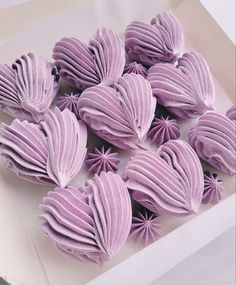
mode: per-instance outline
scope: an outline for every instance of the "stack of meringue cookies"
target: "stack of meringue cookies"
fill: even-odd
[[[41,57],[31,53],[22,56],[11,65],[0,64],[0,109],[15,118],[10,125],[2,123],[0,127],[0,153],[7,162],[7,166],[19,177],[34,183],[51,184],[54,190],[49,192],[40,205],[43,231],[59,250],[78,260],[103,263],[118,253],[130,234],[138,241],[149,243],[155,240],[160,233],[159,215],[168,215],[180,217],[197,213],[201,203],[217,203],[221,198],[223,184],[216,173],[203,172],[200,159],[224,174],[231,175],[236,174],[236,151],[235,147],[236,135],[236,105],[232,106],[224,116],[214,111],[214,85],[208,65],[202,56],[195,52],[187,52],[181,55],[184,39],[181,24],[172,14],[165,14],[154,17],[149,24],[137,21],[132,22],[125,31],[125,44],[114,31],[104,28],[98,29],[94,37],[86,44],[75,38],[64,38],[55,44],[52,55],[54,63],[49,62]],[[188,131],[188,143],[179,139],[181,133],[178,118],[188,120],[198,118],[197,124]],[[121,176],[117,174],[120,153],[113,152],[114,148],[122,150],[136,150],[123,170]],[[104,141],[105,146],[96,146],[93,152],[87,153],[87,132],[92,132]],[[71,181],[79,174],[84,163],[92,177],[83,185],[72,186]],[[60,89],[61,82],[78,90],[77,94],[65,94],[56,97]],[[156,147],[156,151],[148,150],[144,143],[149,138]],[[163,113],[155,110],[157,106],[162,106]],[[51,104],[56,101],[56,106]]]

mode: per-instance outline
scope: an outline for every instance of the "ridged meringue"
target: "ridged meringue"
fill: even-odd
[[[130,63],[125,65],[124,69],[124,73],[133,73],[142,75],[145,79],[146,77],[148,72],[147,68],[146,68],[141,64],[136,62],[132,62]]]
[[[57,107],[62,111],[67,108],[73,113],[74,113],[77,118],[79,118],[78,106],[77,105],[79,97],[79,94],[75,94],[71,93],[69,94],[65,93],[64,95],[60,96],[57,102]]]
[[[148,244],[152,242],[160,235],[159,231],[161,227],[161,226],[158,221],[158,217],[154,214],[146,211],[144,213],[140,212],[134,216],[133,215],[130,236],[135,238],[136,242],[144,242],[144,244]]]
[[[41,216],[44,221],[43,229],[46,234],[61,251],[81,261],[90,261],[98,263],[102,263],[108,260],[118,252],[126,240],[130,231],[132,215],[131,202],[127,188],[120,176],[111,172],[102,172],[99,176],[95,175],[94,179],[88,180],[87,184],[84,188],[76,189],[69,186],[67,189],[57,188],[53,192],[49,192],[47,197],[43,198],[43,202],[40,206],[43,213]]]
[[[30,53],[16,60],[12,67],[6,65],[0,64],[0,109],[14,117],[18,118],[22,120],[26,119],[32,122],[37,122],[41,121],[48,110],[59,89],[59,86],[57,82],[57,77],[53,65],[41,57]]]
[[[133,190],[132,195],[133,199],[154,213],[158,214],[162,213],[170,215],[188,215],[193,213],[197,213],[202,200],[203,188],[203,173],[201,164],[196,154],[188,144],[179,140],[170,140],[164,144],[159,148],[158,153],[147,151],[140,152],[129,161],[124,171],[124,178],[129,189]]]
[[[97,173],[99,175],[102,171],[106,172],[111,171],[111,172],[115,172],[118,170],[117,166],[120,161],[118,158],[118,153],[112,152],[112,148],[111,147],[106,150],[105,149],[103,145],[101,149],[95,148],[93,153],[88,153],[88,157],[86,161],[86,163],[89,168],[89,172]]]
[[[202,199],[202,203],[206,204],[211,203],[215,204],[219,202],[222,198],[222,194],[221,194],[224,189],[222,180],[218,179],[218,175],[215,173],[213,173],[213,174],[208,171],[204,173],[204,191]]]
[[[183,45],[183,33],[181,25],[179,21],[174,16],[170,14],[165,13],[162,15],[158,15],[152,19],[151,24],[147,24],[142,22],[136,21],[132,22],[127,28],[125,32],[125,48],[128,55],[131,59],[141,63],[147,66],[151,66],[157,63],[164,62],[173,62],[177,59],[179,52]]]
[[[170,64],[157,64],[149,69],[147,78],[151,85],[154,94],[157,98],[158,103],[162,105],[177,116],[181,118],[194,118],[199,116],[209,110],[213,110],[214,96],[214,85],[208,65],[202,56],[194,51],[189,53],[185,53],[182,57],[178,59],[178,65],[174,66]]]
[[[61,112],[57,107],[54,111],[49,111],[41,125],[44,131],[46,136],[49,154],[47,162],[47,171],[49,176],[55,183],[61,187],[65,187],[77,174],[82,166],[84,161],[87,149],[86,147],[87,141],[87,130],[85,124],[81,120],[77,121],[75,115],[67,109]]]
[[[233,105],[227,110],[226,115],[230,120],[235,121],[236,121],[236,104]]]
[[[212,111],[208,112],[200,117],[198,123],[190,130],[188,135],[190,144],[196,152],[200,158],[207,162],[212,166],[222,172],[226,174],[231,175],[236,174],[236,148],[235,144],[236,140],[236,135],[235,124],[229,119],[225,116]]]
[[[156,100],[152,93],[149,82],[140,75],[133,74],[124,74],[118,81],[114,88],[103,86],[98,86],[90,88],[84,91],[80,97],[78,104],[79,112],[80,116],[99,137],[122,149],[137,149],[145,138],[153,120],[156,103]]]
[[[155,118],[153,122],[152,121],[152,126],[149,132],[148,131],[148,135],[152,140],[154,142],[159,146],[168,141],[172,139],[178,139],[180,136],[180,128],[176,120],[172,119],[169,119],[169,117],[165,118],[162,116],[159,118]]]
[[[103,28],[97,30],[96,35],[89,42],[88,46],[76,38],[63,38],[61,41],[57,42],[53,50],[53,56],[56,66],[58,67],[60,76],[70,85],[78,88],[82,90],[100,84],[107,86],[113,85],[123,73],[125,62],[125,53],[122,41],[116,33],[108,29]]]

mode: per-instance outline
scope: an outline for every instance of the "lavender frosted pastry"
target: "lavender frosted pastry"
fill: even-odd
[[[159,148],[158,153],[147,151],[140,152],[129,161],[124,171],[124,178],[129,189],[132,190],[132,195],[133,199],[154,213],[158,214],[161,213],[169,215],[180,216],[197,213],[202,200],[203,188],[203,173],[201,164],[196,154],[188,144],[179,140],[170,140],[164,144]]]
[[[73,113],[74,113],[77,118],[79,118],[79,114],[77,105],[79,97],[79,94],[75,94],[71,93],[69,94],[65,93],[64,95],[60,96],[57,102],[57,107],[62,111],[67,108]]]
[[[80,261],[102,263],[110,259],[116,255],[128,237],[131,225],[132,213],[130,197],[126,186],[119,175],[108,172],[102,172],[99,176],[95,175],[93,179],[87,181],[86,186],[78,189],[71,187],[65,189],[56,187],[55,191],[49,192],[47,196],[43,198],[43,202],[40,206],[43,213],[41,216],[44,222],[42,227],[47,236],[51,239],[58,249]]]
[[[125,65],[124,69],[124,73],[133,73],[142,75],[145,79],[146,77],[148,72],[146,67],[145,69],[145,67],[141,64],[136,62],[132,62],[130,63]]]
[[[48,110],[59,89],[55,69],[51,63],[39,56],[29,53],[16,60],[11,67],[5,64],[0,64],[0,110],[4,111],[12,116],[21,120],[26,120],[33,122],[37,122],[41,121]]]
[[[175,115],[181,118],[194,118],[199,116],[209,110],[213,110],[214,96],[214,85],[208,65],[202,56],[194,51],[189,53],[185,53],[182,57],[178,59],[178,65],[174,66],[170,64],[157,64],[149,69],[147,78],[151,85],[154,94],[157,98],[158,103],[162,105]]]
[[[189,142],[196,152],[200,158],[208,163],[215,168],[224,173],[230,175],[236,174],[236,148],[235,144],[236,140],[236,135],[235,124],[229,119],[225,116],[212,111],[208,112],[200,117],[198,122],[189,132]]]
[[[118,153],[112,152],[112,148],[108,148],[106,151],[103,145],[100,150],[97,148],[94,149],[94,152],[90,153],[88,153],[88,157],[86,161],[86,163],[89,168],[89,172],[97,173],[99,175],[102,171],[106,172],[111,171],[111,172],[115,172],[118,170],[117,166],[120,161],[118,158]]]
[[[223,185],[223,181],[219,179],[217,174],[215,173],[211,173],[208,171],[207,170],[204,174],[204,191],[202,199],[202,203],[206,204],[210,203],[215,204],[219,202],[222,198],[222,193],[224,189]]]
[[[149,67],[157,63],[164,62],[168,62],[172,63],[175,62],[178,56],[179,52],[183,45],[183,33],[182,28],[180,23],[174,16],[170,14],[165,13],[162,15],[158,15],[152,19],[151,24],[147,24],[142,22],[136,21],[132,22],[127,28],[125,32],[125,48],[128,55],[130,59],[134,60],[143,64]]]
[[[149,82],[140,75],[133,74],[124,74],[118,81],[113,88],[101,85],[90,88],[84,91],[80,97],[78,104],[79,114],[81,118],[99,137],[122,149],[137,149],[144,140],[153,120],[156,103],[156,99],[152,94],[151,88]]]
[[[144,244],[148,244],[154,241],[160,234],[159,229],[160,231],[161,226],[158,221],[158,217],[154,214],[146,211],[144,213],[140,212],[134,216],[133,216],[130,236],[135,238],[136,242],[143,242]]]
[[[82,90],[100,84],[107,86],[114,84],[123,73],[125,62],[125,53],[122,41],[116,33],[108,29],[103,28],[97,30],[96,34],[90,41],[88,45],[75,38],[63,38],[61,41],[57,42],[53,50],[53,56],[56,66],[58,67],[60,76],[70,85],[78,88]]]
[[[226,115],[229,119],[236,122],[236,104],[233,105],[227,110]]]
[[[152,140],[152,141],[156,143],[158,147],[164,143],[172,139],[178,139],[180,136],[180,128],[176,120],[172,119],[169,119],[169,117],[165,118],[162,116],[159,118],[155,118],[153,122],[152,121],[152,126],[149,132],[148,131],[148,135]]]

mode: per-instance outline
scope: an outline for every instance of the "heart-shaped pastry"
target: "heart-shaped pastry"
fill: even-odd
[[[39,56],[29,53],[16,60],[12,67],[6,65],[0,64],[0,109],[14,117],[18,118],[22,120],[26,119],[32,122],[38,122],[43,119],[49,108],[59,89],[59,86],[57,82],[57,78],[55,69],[51,63]]]
[[[43,229],[46,234],[61,251],[81,261],[90,261],[98,263],[102,263],[108,260],[118,252],[126,240],[130,232],[132,216],[131,202],[127,188],[120,176],[111,172],[102,173],[87,181],[86,186],[78,189],[72,187],[62,188],[56,188],[55,191],[49,192],[47,197],[43,198],[43,202],[40,206],[43,213],[40,217],[44,220]]]
[[[132,192],[132,197],[139,203],[156,214],[160,213],[179,216],[197,213],[201,203],[204,185],[203,180],[203,173],[201,164],[196,154],[188,144],[179,140],[170,140],[159,148],[158,153],[147,151],[142,151],[131,159],[128,163],[124,171],[124,177],[127,186]]]
[[[113,85],[123,73],[125,62],[125,53],[122,41],[116,33],[109,29],[101,28],[103,29],[98,29],[96,35],[90,41],[88,45],[75,38],[63,38],[61,41],[57,42],[53,50],[53,56],[56,66],[58,67],[60,76],[70,85],[83,90],[89,87],[100,84],[108,86]]]
[[[156,96],[159,103],[164,106],[171,112],[181,118],[194,118],[208,111],[213,109],[214,95],[214,85],[208,65],[201,55],[195,52],[186,53],[178,60],[178,64],[176,67],[170,64],[157,64],[149,69],[147,78],[151,85],[154,95]]]
[[[200,158],[207,162],[212,166],[222,172],[226,174],[231,175],[236,174],[236,144],[235,146],[236,138],[236,127],[233,121],[232,121],[227,117],[216,112],[210,111],[200,117],[198,122],[190,131],[188,137],[191,145],[197,153]]]
[[[175,62],[178,56],[179,52],[183,45],[183,33],[182,28],[180,23],[173,15],[164,13],[163,15],[158,15],[152,19],[151,24],[147,24],[142,22],[136,21],[132,22],[127,28],[125,32],[125,48],[128,55],[130,59],[134,60],[143,64],[149,67],[157,63],[164,62],[168,62],[172,63]]]
[[[120,78],[114,88],[101,85],[87,89],[82,94],[78,102],[79,113],[82,120],[100,137],[114,145],[122,149],[137,149],[145,138],[153,120],[156,103],[156,99],[152,94],[151,88],[149,82],[140,75],[133,74],[126,74]]]

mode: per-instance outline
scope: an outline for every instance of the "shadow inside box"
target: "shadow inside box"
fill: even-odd
[[[1,277],[0,278],[0,285],[12,285],[6,281]]]

